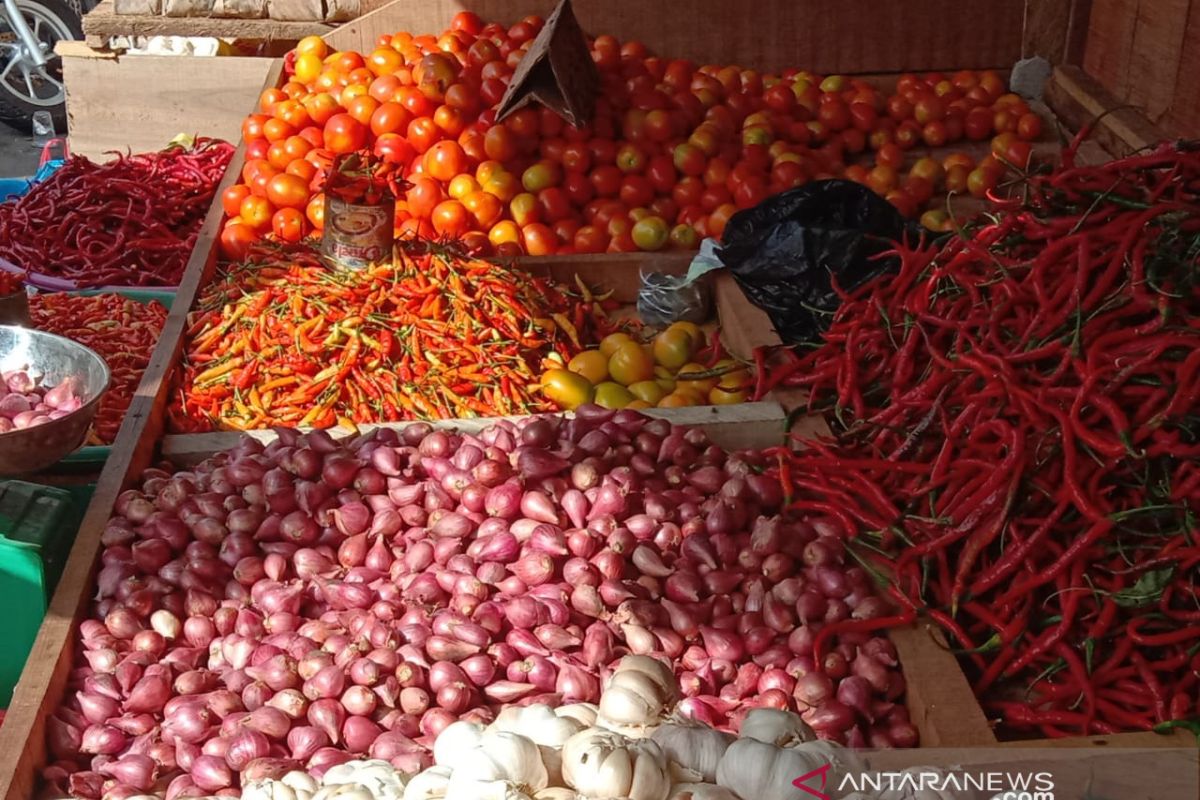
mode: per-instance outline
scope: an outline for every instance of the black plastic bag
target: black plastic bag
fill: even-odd
[[[852,290],[878,275],[899,268],[895,258],[877,258],[895,241],[916,233],[890,203],[859,183],[843,180],[827,180],[807,184],[771,197],[755,207],[738,212],[728,222],[718,254],[749,300],[768,314],[783,342],[792,344],[814,341],[827,326],[841,301],[833,289],[833,277],[843,291]]]

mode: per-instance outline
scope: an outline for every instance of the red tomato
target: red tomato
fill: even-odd
[[[914,106],[913,116],[915,120],[923,126],[930,122],[939,121],[945,116],[946,110],[945,102],[935,95],[926,93],[920,96]]]
[[[620,191],[622,180],[622,173],[616,166],[608,165],[604,165],[594,168],[590,177],[596,195],[600,197],[616,197]]]
[[[888,144],[878,150],[876,157],[877,164],[887,166],[897,171],[902,166],[904,159],[903,151],[897,144]]]
[[[934,121],[926,124],[922,130],[922,140],[928,147],[935,148],[944,146],[948,140],[948,136],[945,123],[942,121]]]
[[[427,219],[431,216],[435,207],[445,199],[445,195],[441,186],[436,180],[428,177],[418,177],[411,181],[411,186],[406,193],[405,199],[409,210],[413,216]]]
[[[406,137],[418,153],[425,153],[439,141],[445,138],[444,133],[434,122],[430,117],[422,116],[412,120],[407,129]]]
[[[237,261],[244,260],[248,253],[250,246],[256,242],[259,237],[255,230],[248,225],[241,223],[236,223],[225,226],[222,230],[220,237],[221,251],[226,258]]]
[[[250,191],[249,187],[243,184],[233,184],[223,191],[221,200],[224,213],[229,217],[239,216],[241,203],[246,197],[250,196]]]
[[[619,193],[620,200],[628,207],[633,208],[647,205],[654,199],[654,189],[649,179],[642,175],[630,174],[623,177],[621,183]]]
[[[664,155],[658,155],[650,159],[646,172],[646,176],[650,181],[657,193],[662,194],[669,194],[676,184],[678,177],[671,157]]]
[[[363,148],[366,142],[368,128],[348,114],[341,113],[333,115],[326,123],[323,132],[325,147],[336,154],[344,154],[354,152]]]
[[[628,143],[621,146],[616,153],[616,166],[624,173],[638,173],[643,171],[647,165],[648,159],[644,150],[635,144]]]
[[[522,228],[522,240],[526,253],[535,256],[553,254],[557,248],[557,237],[552,229],[542,223],[533,223]]]
[[[590,225],[584,225],[577,230],[573,238],[573,246],[578,253],[603,253],[608,244],[608,235],[598,227]]]
[[[1019,118],[1017,128],[1017,134],[1019,138],[1025,141],[1036,141],[1042,134],[1043,125],[1041,117],[1033,113],[1026,113]]]
[[[416,155],[415,150],[402,135],[395,133],[384,133],[377,138],[373,149],[375,156],[387,162],[404,166],[410,164]]]
[[[386,134],[401,134],[406,130],[412,119],[411,113],[399,103],[389,101],[381,104],[373,111],[369,121],[370,129],[376,137]]]

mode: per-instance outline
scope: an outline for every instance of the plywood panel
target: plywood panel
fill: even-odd
[[[1126,88],[1124,99],[1141,109],[1151,121],[1160,119],[1171,105],[1177,83],[1187,18],[1192,0],[1142,0],[1137,5],[1134,31],[1128,67],[1125,71]]]
[[[71,152],[106,161],[105,151],[140,152],[161,149],[180,133],[199,134],[238,142],[243,118],[254,105],[275,59],[242,57],[120,56],[104,51],[96,51],[79,42],[60,42],[56,50],[62,57],[67,96],[68,123]]]
[[[1092,0],[1026,0],[1022,52],[1023,57],[1041,56],[1054,64],[1070,63],[1082,57],[1082,48],[1086,38],[1087,26]]]
[[[1085,71],[1113,93],[1121,97],[1127,85],[1124,76],[1127,70],[1133,42],[1138,0],[1093,0],[1089,24],[1088,39],[1085,49],[1083,64]]]
[[[1168,134],[1188,138],[1200,137],[1200,2],[1193,0],[1189,11],[1171,106],[1161,123]]]
[[[639,39],[664,56],[687,58],[703,63],[728,63],[769,70],[793,66],[823,72],[889,72],[911,70],[1007,67],[1020,55],[1023,2],[1019,0],[907,0],[903,3],[866,0],[764,0],[749,8],[718,0],[577,0],[573,6],[585,30],[594,35],[609,33],[623,39]],[[373,45],[378,36],[404,30],[427,33],[443,30],[455,12],[467,8],[485,18],[510,23],[528,14],[547,15],[554,5],[550,0],[395,0],[390,5],[343,26],[326,38],[336,47],[359,49]]]

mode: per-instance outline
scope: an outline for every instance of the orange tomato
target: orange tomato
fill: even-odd
[[[553,254],[557,246],[557,237],[552,229],[542,223],[534,223],[523,227],[522,232],[522,238],[525,251],[530,255],[536,256]]]
[[[294,135],[297,131],[292,125],[280,119],[273,118],[266,120],[263,124],[263,136],[270,142],[274,142],[282,140]]]
[[[441,202],[434,208],[431,218],[434,229],[440,236],[459,237],[469,229],[470,219],[466,209],[460,201],[451,199]]]
[[[267,185],[267,199],[278,208],[302,208],[306,206],[309,199],[308,182],[293,174],[284,173],[272,177]]]
[[[239,261],[245,258],[251,245],[258,240],[259,236],[251,226],[241,223],[234,223],[225,227],[222,231],[220,237],[220,244],[223,255],[229,259]]]
[[[264,230],[270,226],[274,210],[267,198],[254,195],[243,198],[239,208],[239,215],[245,224],[256,230]]]
[[[275,212],[272,218],[272,231],[275,237],[282,241],[292,243],[300,241],[305,233],[305,215],[296,208],[283,208]]]
[[[462,174],[467,167],[467,161],[466,156],[461,147],[456,141],[444,140],[434,143],[425,153],[423,162],[426,173],[437,180],[448,182],[457,175]]]
[[[488,238],[492,245],[497,248],[505,244],[511,245],[520,243],[522,239],[521,229],[512,220],[503,220],[492,226],[488,233]]]
[[[356,121],[366,126],[370,125],[374,113],[381,105],[379,101],[367,94],[354,97],[345,102],[346,112],[350,116]]]
[[[462,203],[478,228],[482,230],[488,230],[499,221],[503,214],[503,205],[498,198],[484,191],[480,190],[469,193],[462,198]]]
[[[336,100],[331,94],[324,92],[319,92],[306,97],[302,102],[305,108],[314,124],[323,126],[329,119],[340,111],[340,107]]]
[[[305,215],[311,225],[318,231],[323,230],[324,224],[325,197],[324,193],[319,193],[312,196],[307,205],[305,211]]]
[[[411,113],[398,103],[389,101],[379,104],[370,117],[369,122],[372,133],[377,137],[387,133],[399,134],[405,130],[412,119]]]

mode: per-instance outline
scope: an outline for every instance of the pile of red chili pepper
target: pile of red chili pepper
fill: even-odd
[[[12,295],[22,290],[23,286],[23,281],[20,275],[13,273],[4,271],[0,271],[0,297],[4,297]]]
[[[71,156],[55,173],[22,197],[0,204],[0,256],[27,270],[72,282],[78,289],[110,285],[135,286],[177,286],[234,147],[222,141],[198,137],[190,147],[176,145],[158,152],[116,157],[103,165],[81,156]]]
[[[1180,144],[1098,166],[1074,166],[1069,151],[1058,171],[1028,180],[1023,197],[936,247],[897,245],[900,272],[877,280],[845,298],[821,347],[771,368],[768,383],[808,387],[811,408],[831,411],[838,440],[778,456],[781,475],[795,507],[837,518],[858,557],[888,582],[899,612],[884,625],[925,618],[941,626],[963,662],[985,709],[1009,735],[1088,735],[1196,724],[1200,691],[1200,346],[1200,148]]]
[[[359,271],[329,270],[306,245],[255,247],[245,263],[234,267],[204,295],[188,329],[181,380],[169,413],[173,429],[184,432],[224,429],[257,429],[276,425],[323,427],[389,421],[510,415],[552,410],[534,387],[548,362],[560,366],[582,349],[582,342],[609,331],[604,311],[614,306],[604,297],[594,297],[580,284],[578,294],[525,272],[458,255],[451,247],[425,243],[420,254],[405,253],[396,263]]]
[[[107,445],[114,441],[164,325],[168,312],[166,307],[155,299],[144,303],[115,293],[104,293],[86,296],[63,293],[35,294],[30,300],[31,319],[36,328],[71,339],[91,349],[107,362],[112,376],[110,385],[102,399],[84,444]]]

